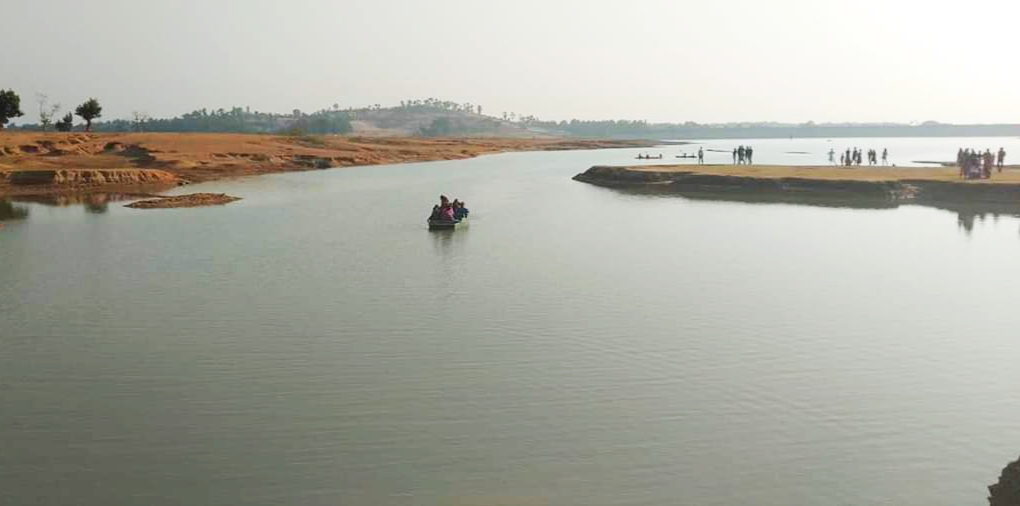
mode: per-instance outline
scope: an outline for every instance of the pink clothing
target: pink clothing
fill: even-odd
[[[452,206],[448,206],[441,209],[441,214],[442,218],[446,220],[453,221],[454,219],[454,211]]]

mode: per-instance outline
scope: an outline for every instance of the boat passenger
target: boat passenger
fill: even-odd
[[[452,205],[447,201],[445,205],[441,206],[440,211],[440,219],[446,221],[454,221],[454,210]]]
[[[465,206],[465,202],[457,202],[454,212],[454,216],[455,220],[459,221],[468,217],[469,211]]]

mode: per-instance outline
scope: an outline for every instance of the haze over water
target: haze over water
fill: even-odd
[[[932,208],[856,209],[712,201],[630,195],[569,180],[593,164],[632,164],[638,152],[689,153],[693,146],[631,150],[507,154],[457,161],[286,174],[202,185],[186,191],[223,191],[246,199],[226,207],[143,211],[111,205],[103,212],[15,203],[30,214],[0,232],[0,504],[275,504],[486,504],[649,505],[984,504],[988,486],[1020,448],[1016,291],[1020,270],[1020,218],[1010,215],[969,216]],[[824,141],[778,141],[711,141],[706,147],[753,143],[758,163],[780,163],[784,156],[810,156],[815,164],[829,147],[889,148],[892,161],[951,158],[957,147],[1005,148],[1020,159],[1020,146],[1012,139],[960,140],[885,139],[878,142]],[[440,193],[468,200],[472,226],[451,234],[426,232],[424,218]]]

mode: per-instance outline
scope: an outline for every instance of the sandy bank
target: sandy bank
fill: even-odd
[[[148,209],[156,209],[179,208],[224,205],[241,199],[237,197],[230,196],[225,194],[205,193],[197,193],[185,195],[153,198],[132,203],[125,206],[129,208]]]
[[[868,207],[906,203],[936,204],[945,203],[989,204],[999,206],[1020,206],[1020,171],[1007,170],[989,180],[961,181],[956,168],[861,168],[709,165],[703,166],[685,166],[593,167],[573,179],[601,186],[648,192],[707,198],[717,196],[741,200],[762,200],[815,203],[822,205],[864,205]]]
[[[332,136],[288,137],[275,135],[142,133],[110,134],[8,132],[0,132],[0,196],[82,190],[136,189],[143,185],[173,186],[177,184],[267,173],[342,167],[469,158],[484,154],[511,151],[566,150],[645,146],[650,143],[633,141],[589,141],[585,140],[473,138],[440,139],[375,137],[371,138]]]

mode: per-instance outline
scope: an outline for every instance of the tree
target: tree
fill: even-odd
[[[68,112],[63,118],[55,124],[56,129],[61,132],[70,132],[73,127],[73,116],[71,112]]]
[[[149,121],[150,117],[147,113],[138,111],[133,111],[132,114],[133,119],[132,124],[133,131],[140,132],[144,131],[145,124]]]
[[[44,132],[48,130],[49,125],[51,125],[54,117],[59,111],[61,107],[59,104],[48,105],[48,96],[40,93],[36,95],[39,108],[39,116],[40,124]]]
[[[454,130],[454,126],[449,118],[445,117],[435,118],[429,127],[420,129],[420,134],[424,137],[438,137],[450,135]]]
[[[102,108],[98,101],[94,98],[91,98],[77,107],[74,113],[86,121],[86,132],[91,131],[91,125],[93,119],[101,117]]]
[[[13,90],[4,90],[0,89],[0,129],[1,131],[11,118],[20,117],[24,115],[20,109],[20,96],[16,94]]]

